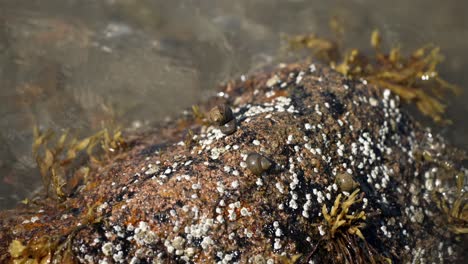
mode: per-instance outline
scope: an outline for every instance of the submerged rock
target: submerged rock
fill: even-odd
[[[442,139],[417,123],[400,108],[399,99],[389,91],[361,82],[349,80],[328,68],[317,65],[291,64],[226,84],[215,98],[209,100],[201,107],[207,112],[215,106],[226,104],[231,107],[237,126],[235,131],[226,135],[218,126],[202,124],[195,118],[185,116],[149,133],[133,136],[130,150],[116,157],[109,164],[94,169],[87,182],[62,203],[48,201],[0,213],[0,261],[50,260],[55,262],[106,263],[270,263],[452,263],[461,257],[463,246],[464,216],[454,210],[465,188],[463,180],[466,171],[462,164],[466,154],[446,145]],[[247,158],[252,152],[268,161],[268,169],[250,170]],[[463,182],[457,193],[456,180]]]

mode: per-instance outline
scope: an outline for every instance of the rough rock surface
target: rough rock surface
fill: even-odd
[[[446,227],[444,214],[434,202],[432,192],[448,190],[455,171],[465,171],[461,166],[465,154],[445,145],[444,141],[416,123],[400,108],[398,97],[385,90],[356,81],[351,81],[325,67],[318,65],[290,64],[229,83],[213,98],[201,106],[205,112],[219,103],[226,103],[232,107],[238,126],[236,132],[226,136],[215,126],[204,125],[188,114],[154,131],[133,137],[131,149],[108,164],[96,169],[88,182],[63,203],[52,203],[26,207],[0,214],[0,261],[13,260],[8,250],[14,240],[31,247],[40,242],[54,244],[40,254],[31,249],[29,255],[53,260],[51,251],[73,253],[66,259],[84,263],[322,263],[330,262],[341,263],[348,261],[410,263],[453,263],[460,255],[463,247]],[[356,198],[344,214],[346,223],[335,230],[325,216],[333,216],[333,205],[342,193],[334,211],[358,189]],[[256,152],[273,162],[273,167],[259,175],[252,174],[246,162],[247,155]],[[344,175],[348,188],[336,181],[337,175]],[[445,191],[446,199],[453,202],[455,195]]]

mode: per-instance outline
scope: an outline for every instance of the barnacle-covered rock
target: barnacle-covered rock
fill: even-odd
[[[387,90],[358,81],[351,81],[330,69],[319,65],[289,64],[267,72],[257,73],[248,78],[228,83],[218,94],[200,107],[205,111],[216,105],[231,105],[237,122],[237,132],[228,136],[221,132],[219,126],[228,122],[224,108],[218,108],[212,119],[218,126],[201,124],[196,118],[165,124],[150,133],[135,135],[129,144],[131,149],[114,157],[109,164],[91,168],[86,182],[63,202],[43,200],[0,214],[0,262],[37,260],[42,261],[93,263],[374,263],[454,263],[461,260],[466,230],[466,210],[464,153],[446,145],[445,141],[417,123],[400,108],[399,98]],[[267,173],[250,173],[249,153],[262,153],[276,166]],[[189,130],[192,144],[183,143]]]

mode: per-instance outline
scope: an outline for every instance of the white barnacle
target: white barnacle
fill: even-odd
[[[108,256],[112,253],[113,245],[111,242],[108,242],[104,244],[101,248],[102,251],[105,256]]]
[[[239,182],[240,181],[236,180],[231,183],[231,187],[235,189],[238,188],[239,184]]]
[[[284,189],[283,185],[279,182],[278,181],[275,185],[275,186],[278,190],[280,193],[284,193]]]
[[[240,211],[240,214],[243,216],[250,216],[251,214],[247,208],[243,207],[242,207]]]
[[[275,238],[274,249],[277,250],[281,249],[282,248],[281,241],[279,238]]]
[[[319,225],[318,228],[319,232],[321,236],[324,236],[326,233],[322,225]]]

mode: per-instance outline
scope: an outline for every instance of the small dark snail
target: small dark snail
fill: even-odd
[[[220,125],[220,130],[223,134],[228,135],[230,135],[234,133],[237,129],[237,123],[235,118],[225,124],[221,126]]]
[[[256,175],[260,175],[264,172],[268,170],[272,166],[272,162],[268,159],[261,155],[257,153],[250,153],[247,157],[246,161],[247,165],[247,167],[252,173]]]
[[[210,121],[214,124],[218,125],[222,133],[226,135],[230,135],[234,133],[237,129],[237,123],[235,118],[231,109],[228,105],[224,104],[216,106],[212,108],[208,114]]]
[[[336,175],[335,182],[339,187],[341,191],[348,192],[350,192],[359,187],[359,185],[353,178],[350,174],[346,173],[340,173]]]
[[[234,117],[231,109],[228,105],[224,104],[216,106],[209,111],[208,116],[211,122],[217,125],[221,126],[232,120]]]

